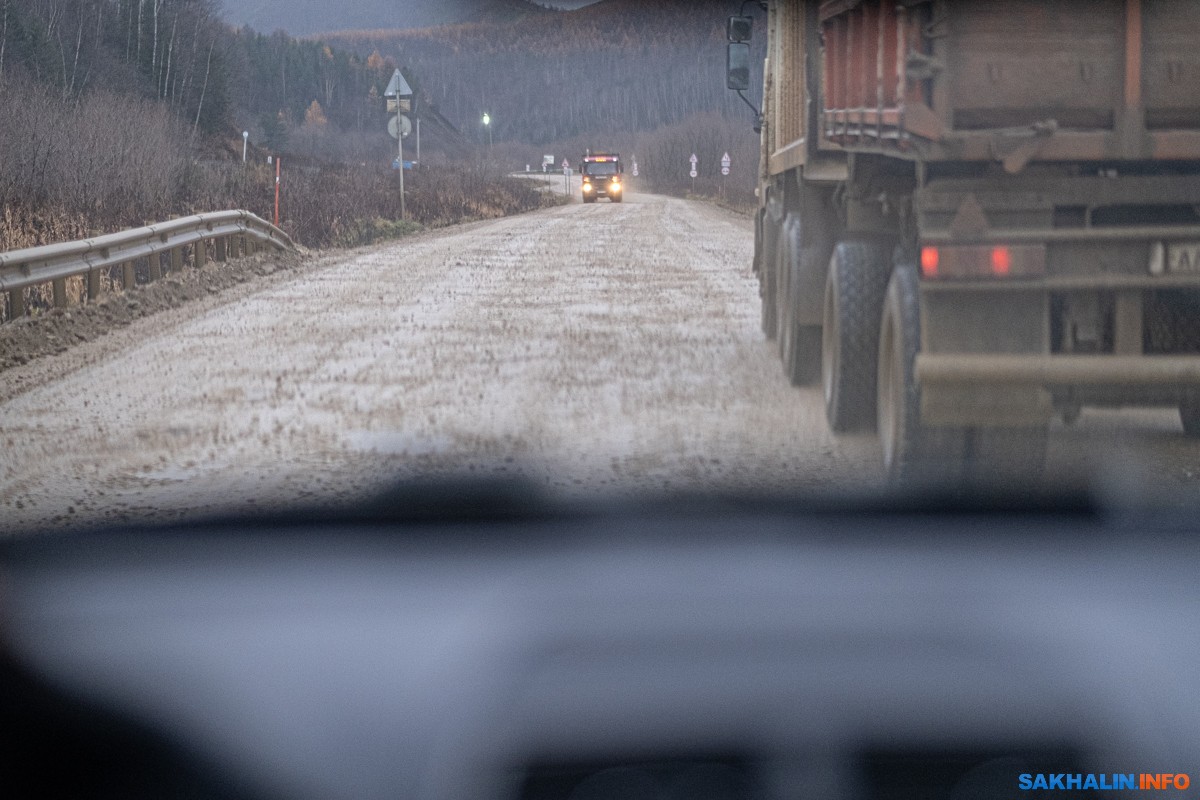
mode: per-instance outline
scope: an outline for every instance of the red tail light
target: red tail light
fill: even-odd
[[[920,254],[920,262],[922,275],[927,278],[937,277],[939,262],[939,253],[938,248],[928,246],[921,248]]]
[[[922,277],[928,279],[950,279],[1017,278],[1044,275],[1046,268],[1046,245],[955,245],[923,246],[920,250],[920,264]]]
[[[1005,277],[1010,274],[1012,265],[1011,257],[1011,253],[1008,247],[1001,246],[992,248],[991,257],[991,265],[993,274],[999,277]]]

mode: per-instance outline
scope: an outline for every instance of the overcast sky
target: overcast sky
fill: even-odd
[[[467,18],[488,0],[336,0],[223,0],[225,20],[236,25],[248,25],[260,31],[269,33],[281,29],[298,36],[348,29],[401,28],[423,27],[460,21]],[[542,0],[543,4],[572,9],[588,5],[599,0]]]

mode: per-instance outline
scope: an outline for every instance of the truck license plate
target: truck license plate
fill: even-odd
[[[1167,248],[1167,259],[1168,273],[1200,274],[1200,242],[1192,242],[1190,243],[1170,244]]]

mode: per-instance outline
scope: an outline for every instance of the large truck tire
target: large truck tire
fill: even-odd
[[[779,233],[778,226],[772,223],[769,214],[765,214],[761,224],[760,278],[761,322],[762,331],[768,340],[775,340],[777,333],[777,309],[776,286],[777,270],[776,255]]]
[[[619,194],[610,196],[613,203],[618,203],[622,202],[623,195]]]
[[[830,261],[824,300],[821,371],[827,422],[834,432],[843,432],[872,428],[875,424],[880,323],[889,274],[891,243],[867,240],[851,240],[837,243]]]
[[[797,293],[799,284],[798,273],[803,267],[801,257],[801,239],[803,232],[799,217],[790,213],[786,218],[779,235],[776,257],[777,261],[778,333],[779,351],[784,374],[793,386],[806,386],[815,383],[820,377],[821,353],[821,330],[819,326],[802,324],[796,319],[799,300]]]
[[[883,462],[889,478],[893,483],[906,485],[923,484],[938,488],[960,480],[965,453],[966,436],[963,430],[951,428],[926,428],[920,422],[920,389],[915,376],[915,361],[920,342],[918,279],[915,264],[903,263],[894,267],[886,290],[880,327],[877,381],[877,429],[883,453]]]

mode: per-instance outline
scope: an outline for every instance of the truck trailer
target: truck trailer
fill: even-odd
[[[828,424],[836,431],[876,428],[888,472],[894,479],[1038,475],[1044,462],[1048,427],[1057,416],[1071,423],[1085,406],[1167,406],[1178,409],[1185,435],[1200,436],[1200,47],[1200,0],[767,0],[759,186],[753,267],[760,281],[763,332],[777,343],[786,376],[796,385],[821,382]],[[749,86],[749,16],[729,19],[728,85],[742,93]]]

